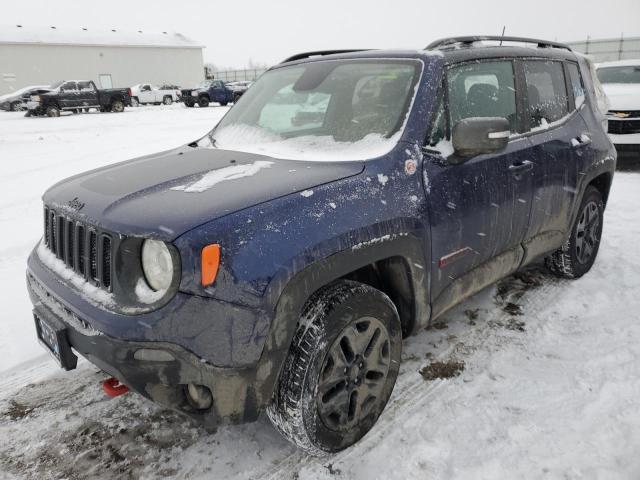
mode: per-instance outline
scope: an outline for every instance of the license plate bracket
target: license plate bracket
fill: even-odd
[[[78,358],[73,352],[69,343],[67,333],[67,328],[62,321],[59,320],[52,315],[46,315],[40,311],[34,310],[33,315],[35,323],[38,340],[64,370],[72,370],[76,368]]]

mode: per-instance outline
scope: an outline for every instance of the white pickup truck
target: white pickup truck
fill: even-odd
[[[162,104],[169,105],[180,99],[181,94],[180,90],[167,89],[163,89],[151,84],[138,84],[131,87],[131,102],[133,107],[143,104],[154,104],[158,105]]]

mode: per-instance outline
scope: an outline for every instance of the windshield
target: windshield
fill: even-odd
[[[371,60],[322,61],[272,70],[263,75],[242,97],[204,141],[202,145],[261,154],[281,158],[308,160],[358,160],[377,157],[386,153],[396,144],[400,136],[419,74],[420,65],[417,61]]]
[[[197,89],[208,88],[212,82],[210,81],[204,81],[200,83],[195,87]]]
[[[640,65],[635,66],[606,67],[597,69],[597,74],[600,81],[602,83],[640,84]]]

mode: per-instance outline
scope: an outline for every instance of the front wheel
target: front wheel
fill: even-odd
[[[166,105],[171,105],[173,102],[173,100],[171,96],[165,96],[163,99],[163,104]]]
[[[22,103],[18,101],[11,103],[9,109],[10,107],[10,111],[14,112],[22,110]]]
[[[209,98],[205,96],[201,96],[200,98],[199,96],[198,103],[199,107],[208,107],[209,103]]]
[[[185,106],[189,108],[193,108],[195,105],[195,103],[191,100],[185,100],[184,102]]]
[[[140,103],[137,97],[131,97],[131,107],[139,107],[140,105]]]
[[[571,231],[571,235],[562,248],[552,253],[546,260],[547,268],[555,275],[566,278],[579,278],[589,271],[594,263],[599,249],[603,227],[603,219],[604,207],[601,194],[596,188],[589,186],[586,190],[579,208],[578,215]]]
[[[46,113],[48,117],[59,117],[60,115],[60,109],[56,106],[50,106],[46,108]]]
[[[223,107],[228,105],[228,102],[226,101],[220,102],[220,105],[223,106]]]
[[[388,401],[396,381],[400,363],[402,334],[397,310],[387,295],[370,286],[352,281],[340,281],[324,288],[312,296],[305,306],[270,406],[266,412],[276,428],[288,439],[308,452],[316,455],[343,450],[358,441],[373,427]]]
[[[110,109],[111,111],[116,113],[120,113],[124,111],[124,103],[120,100],[115,100],[111,103],[111,107]]]

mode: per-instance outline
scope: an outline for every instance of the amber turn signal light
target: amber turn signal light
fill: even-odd
[[[212,244],[204,247],[201,256],[201,282],[203,286],[208,286],[214,283],[216,278],[220,261],[220,245],[216,244]]]

